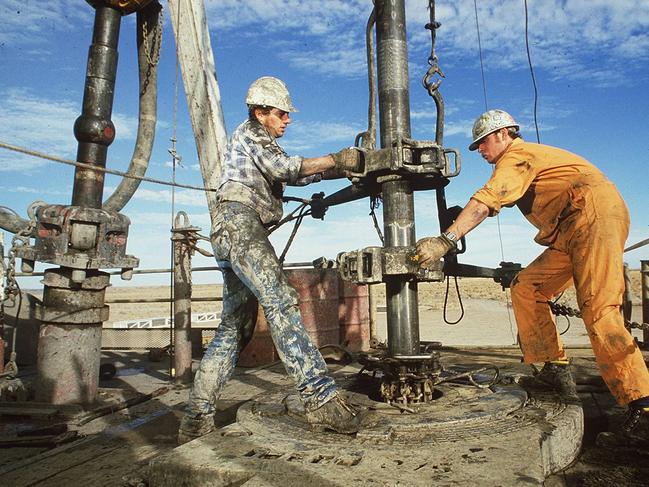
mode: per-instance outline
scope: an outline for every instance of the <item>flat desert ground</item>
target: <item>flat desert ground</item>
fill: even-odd
[[[446,282],[418,283],[419,323],[421,340],[440,341],[446,345],[466,344],[503,346],[515,344],[516,337],[515,319],[512,310],[509,290],[503,291],[500,285],[490,279],[480,278],[457,278],[461,302],[452,277],[447,295]],[[124,287],[114,286],[107,289],[106,299],[110,307],[110,319],[104,326],[112,327],[114,322],[126,320],[145,319],[170,316],[170,303],[142,303],[132,304],[110,303],[116,299],[135,299],[170,298],[170,286],[136,287]],[[556,321],[560,332],[566,332],[563,338],[566,345],[588,346],[588,339],[581,319],[560,317]],[[383,340],[387,335],[387,318],[385,312],[385,285],[379,284],[373,286],[378,311],[376,317],[376,337]],[[630,271],[632,285],[633,321],[641,322],[641,275],[639,270]],[[222,290],[221,284],[194,285],[192,292],[193,297],[220,297]],[[221,302],[193,302],[192,313],[202,313],[221,310]],[[569,288],[558,302],[576,307],[574,289]],[[642,339],[642,333],[636,329],[633,334]],[[447,323],[455,321],[463,315],[462,320],[455,325]]]

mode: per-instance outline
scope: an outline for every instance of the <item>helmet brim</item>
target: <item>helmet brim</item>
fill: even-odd
[[[479,138],[473,140],[473,141],[468,147],[470,151],[474,151],[477,150],[482,140],[489,135],[503,128],[509,128],[511,127],[516,129],[517,131],[520,130],[519,125],[506,125],[508,126],[500,127],[495,129],[490,132],[480,136]]]

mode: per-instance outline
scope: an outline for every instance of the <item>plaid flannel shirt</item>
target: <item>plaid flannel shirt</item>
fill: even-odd
[[[299,178],[299,172],[304,158],[300,156],[288,156],[278,144],[275,138],[269,135],[265,128],[257,121],[245,120],[234,132],[228,144],[221,170],[221,177],[217,196],[219,201],[232,201],[239,202],[254,209],[258,213],[262,223],[266,225],[279,221],[283,215],[282,198],[286,185],[299,186],[322,180],[320,174]]]

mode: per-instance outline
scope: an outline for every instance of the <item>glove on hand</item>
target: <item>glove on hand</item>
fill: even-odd
[[[433,265],[451,250],[456,248],[456,243],[444,235],[441,235],[437,237],[429,237],[423,238],[417,241],[416,248],[418,259],[420,267],[428,269],[432,269]]]
[[[344,171],[355,172],[361,172],[362,168],[361,152],[355,148],[345,148],[338,152],[331,155],[334,160],[337,169]]]

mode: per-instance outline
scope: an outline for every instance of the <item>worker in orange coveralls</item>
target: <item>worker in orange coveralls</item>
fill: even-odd
[[[535,241],[548,248],[513,279],[511,292],[524,363],[545,363],[533,381],[551,387],[564,396],[577,397],[576,387],[569,368],[568,358],[559,336],[548,302],[574,283],[579,306],[601,374],[609,389],[620,405],[629,405],[629,410],[622,432],[630,433],[643,415],[649,417],[649,374],[642,355],[630,333],[626,330],[620,310],[624,288],[623,267],[623,250],[629,227],[628,209],[616,188],[593,164],[570,152],[550,146],[525,142],[520,138],[519,126],[509,114],[501,110],[490,110],[481,115],[473,125],[473,141],[469,147],[471,151],[477,150],[495,169],[489,181],[473,195],[453,224],[441,236],[424,238],[416,243],[421,267],[430,266],[456,247],[456,242],[488,217],[498,214],[502,207],[517,205],[524,215],[538,230]]]

